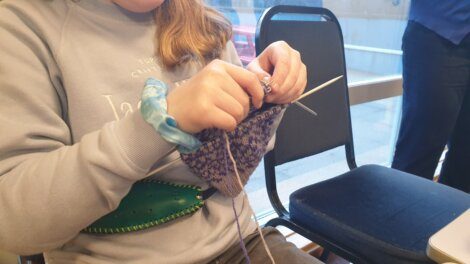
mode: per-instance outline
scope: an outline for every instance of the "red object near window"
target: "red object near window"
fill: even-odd
[[[242,62],[245,66],[251,62],[256,56],[255,43],[255,27],[249,26],[237,26],[233,25],[233,33],[232,40],[234,44],[238,54]]]

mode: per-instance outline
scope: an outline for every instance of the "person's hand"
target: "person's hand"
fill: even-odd
[[[214,60],[181,86],[176,88],[167,96],[168,114],[175,118],[180,129],[189,133],[195,133],[207,128],[218,128],[230,131],[235,129],[237,125],[249,114],[250,102],[257,108],[262,107],[264,92],[259,80],[255,74],[245,69],[220,60]]]
[[[267,102],[280,104],[289,103],[298,98],[304,91],[307,81],[307,73],[306,66],[302,63],[300,53],[292,48],[285,41],[279,41],[271,44],[254,60],[247,66],[247,69],[256,74],[260,80],[267,76],[271,76],[270,80],[272,91],[266,96],[265,101]]]

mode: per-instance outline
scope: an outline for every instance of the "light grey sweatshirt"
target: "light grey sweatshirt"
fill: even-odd
[[[132,14],[105,0],[7,0],[0,3],[0,248],[23,255],[44,252],[48,263],[201,263],[209,261],[238,241],[236,226],[230,200],[218,194],[213,195],[199,212],[164,225],[133,233],[99,236],[80,233],[83,228],[115,209],[135,181],[143,179],[155,161],[171,148],[142,118],[138,110],[141,91],[146,78],[155,77],[175,86],[195,74],[201,68],[196,64],[189,64],[171,72],[160,69],[154,54],[154,33],[156,28],[152,14]],[[171,182],[197,184],[205,188],[206,184],[190,172],[184,164],[178,163],[157,177]],[[235,199],[242,232],[245,237],[256,230],[246,201],[240,196]],[[241,65],[230,42],[221,59]]]

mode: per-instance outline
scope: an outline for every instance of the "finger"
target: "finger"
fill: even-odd
[[[259,80],[255,74],[247,70],[237,66],[226,63],[225,66],[226,71],[235,81],[237,83],[251,96],[252,102],[254,106],[258,108],[262,105],[264,94],[264,92]]]
[[[295,85],[297,92],[293,98],[292,98],[291,102],[298,99],[305,91],[307,84],[308,78],[308,74],[307,70],[306,65],[302,63],[300,72],[299,77]]]
[[[290,89],[283,95],[279,98],[276,100],[279,100],[279,103],[290,103],[296,99],[302,94],[305,89],[307,81],[307,75],[306,66],[302,63],[299,70],[299,73],[292,88]]]
[[[284,101],[291,97],[298,91],[294,90],[296,89],[295,85],[297,81],[298,80],[302,65],[300,55],[297,51],[293,50],[291,50],[290,59],[290,63],[289,72],[283,83],[281,85],[277,93],[274,94],[275,97],[277,95],[278,100],[280,100]]]
[[[255,73],[259,80],[263,80],[266,77],[271,77],[271,75],[263,69],[258,58],[255,58],[249,65],[248,63],[247,69],[252,72]]]
[[[288,91],[288,92],[277,98],[273,99],[276,103],[280,104],[284,104],[289,103],[292,101],[291,98],[295,97],[296,93],[297,92],[293,89],[292,89]]]
[[[290,69],[291,64],[289,48],[280,48],[275,51],[270,53],[269,59],[271,63],[274,67],[274,69],[271,80],[271,84],[273,95],[277,93],[284,81],[288,76]]]
[[[223,90],[219,90],[214,102],[216,107],[230,115],[235,119],[237,123],[240,123],[247,116],[248,112],[244,108],[240,102],[234,98],[231,94],[228,93]]]
[[[235,118],[234,117],[223,110],[219,108],[215,107],[211,112],[210,117],[210,126],[216,128],[222,129],[228,131],[233,131],[236,127],[237,126],[237,122]]]
[[[242,107],[245,115],[249,114],[250,104],[250,100],[249,96],[241,86],[237,83],[229,76],[225,76],[224,80],[221,80],[221,87],[222,91],[228,94],[236,100]]]

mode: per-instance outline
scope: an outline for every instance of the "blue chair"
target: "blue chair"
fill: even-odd
[[[430,236],[446,225],[470,207],[470,195],[443,185],[426,180],[397,170],[375,165],[356,166],[352,134],[342,32],[337,19],[331,11],[321,8],[290,6],[275,6],[265,11],[258,24],[256,35],[256,46],[258,55],[272,42],[283,40],[300,52],[309,72],[308,86],[312,87],[340,75],[345,78],[301,102],[313,109],[320,114],[314,118],[308,113],[294,106],[288,108],[277,131],[275,148],[264,157],[267,192],[272,205],[279,216],[267,222],[268,226],[283,225],[354,263],[435,263],[426,256],[427,242]],[[290,195],[289,212],[285,209],[280,200],[277,191],[275,167],[279,165],[326,151],[341,146],[345,147],[346,159],[350,171],[329,180],[301,188]]]

